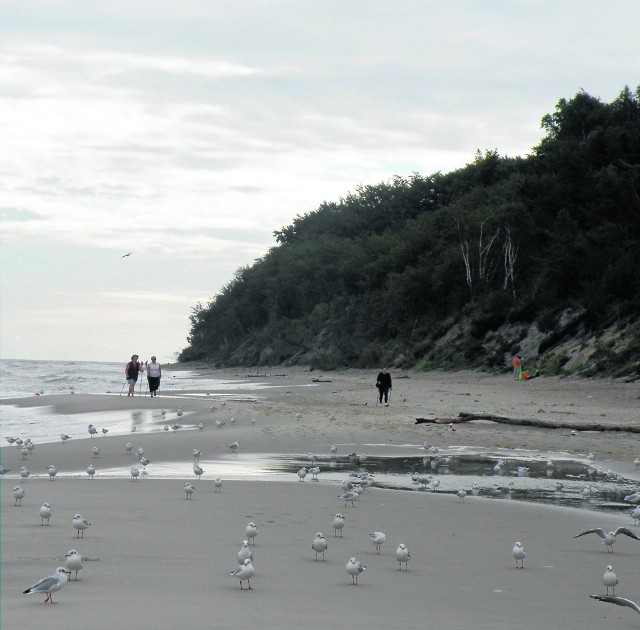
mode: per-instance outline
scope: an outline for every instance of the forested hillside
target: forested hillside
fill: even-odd
[[[321,368],[399,366],[419,369],[468,367],[505,370],[510,353],[523,352],[546,373],[631,375],[640,372],[640,86],[633,92],[627,87],[609,104],[584,92],[559,101],[554,112],[543,117],[544,138],[527,157],[503,157],[496,151],[478,152],[473,162],[453,173],[396,177],[385,183],[363,186],[336,202],[327,202],[274,233],[277,244],[251,266],[243,267],[209,304],[194,307],[188,346],[181,352],[180,361],[205,360],[226,365],[297,363]]]

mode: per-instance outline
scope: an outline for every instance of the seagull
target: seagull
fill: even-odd
[[[229,448],[232,452],[233,453],[235,453],[239,447],[239,443],[240,442],[236,441],[235,442],[225,445],[225,448]]]
[[[346,572],[352,576],[352,584],[357,585],[358,583],[358,578],[359,574],[363,572],[367,568],[361,562],[357,561],[355,557],[351,557],[346,565]]]
[[[355,489],[353,490],[347,491],[340,495],[338,495],[338,498],[345,500],[345,508],[348,502],[351,502],[352,507],[355,507],[354,502],[359,500],[359,493]]]
[[[133,252],[129,252],[121,256],[121,259],[127,257],[131,256]]]
[[[139,459],[144,455],[144,449],[141,447],[139,447],[136,452],[137,455]]]
[[[634,460],[634,464],[636,469],[638,469],[640,466],[640,458],[636,457]]]
[[[173,431],[176,431],[182,427],[181,423],[175,422],[171,424],[170,427]],[[183,412],[180,412],[180,416],[181,414]]]
[[[216,477],[214,481],[214,492],[219,492],[221,491],[222,483],[223,483],[221,478],[220,477]]]
[[[322,552],[322,559],[324,562],[325,558],[324,555],[327,548],[327,544],[325,538],[321,532],[317,532],[312,543],[312,549],[316,555],[316,562],[318,559],[318,554]]]
[[[307,469],[304,467],[303,467],[299,470],[298,470],[297,474],[299,478],[299,481],[303,481],[307,474]]]
[[[625,527],[619,527],[614,531],[606,532],[600,528],[590,529],[573,537],[576,538],[591,533],[595,533],[602,539],[602,543],[607,547],[607,552],[613,553],[613,545],[618,535],[623,534],[640,541],[640,537],[632,531]]]
[[[102,428],[101,431],[104,436],[108,433],[109,429],[105,428]]]
[[[93,424],[89,424],[88,427],[88,431],[90,435],[90,437],[92,437],[97,434],[97,430],[94,426]]]
[[[63,567],[58,567],[53,575],[42,579],[30,587],[23,591],[24,594],[45,593],[46,597],[43,603],[55,603],[52,598],[52,594],[62,588],[68,580],[68,576],[69,572]]]
[[[187,482],[184,485],[184,490],[186,494],[186,498],[187,500],[192,499],[192,495],[195,490],[195,488],[191,483]]]
[[[252,587],[250,585],[250,579],[255,573],[253,565],[251,559],[247,558],[244,561],[242,565],[238,566],[235,570],[230,573],[231,576],[236,577],[240,580],[241,591],[243,588],[243,580],[246,580],[248,583],[248,590],[252,590]]]
[[[126,446],[125,444],[125,449],[127,454],[131,454],[133,446],[131,443],[132,442],[127,442]]]
[[[205,430],[203,429],[205,428],[203,423],[201,421],[198,425],[198,429],[201,431]]]
[[[89,464],[87,468],[87,472],[89,476],[90,480],[91,479],[94,477],[96,470],[95,472],[95,467],[91,464]]]
[[[73,527],[77,530],[77,537],[84,537],[84,530],[91,526],[87,519],[79,514],[75,514],[73,518],[72,523]]]
[[[25,491],[24,490],[21,486],[17,485],[16,485],[12,491],[15,499],[14,504],[15,505],[21,504],[21,502],[25,495]]]
[[[192,452],[194,461],[199,461],[201,453],[201,451],[197,449],[193,449],[193,451]]]
[[[335,456],[337,453],[338,449],[337,445],[333,444],[332,444],[330,448],[330,449],[332,456]]]
[[[617,605],[629,607],[636,611],[636,612],[640,614],[640,606],[631,600],[624,598],[620,597],[608,596],[602,596],[590,595],[591,598],[601,601],[612,603]]]
[[[99,455],[101,451],[99,447],[94,447],[93,446],[92,451],[93,458],[97,458]]]
[[[611,594],[615,596],[615,587],[618,583],[618,579],[616,575],[613,571],[613,567],[610,565],[608,565],[603,575],[603,582],[607,589],[607,595],[609,595],[609,588],[612,587],[612,592]]]
[[[399,563],[399,570],[402,570],[402,563],[405,563],[405,570],[408,570],[408,562],[410,558],[410,554],[408,549],[407,549],[406,545],[401,543],[398,546],[395,553],[396,559]]]
[[[457,495],[462,503],[463,502],[464,502],[467,492],[465,489],[462,488],[458,490]]]
[[[131,479],[132,481],[136,481],[140,473],[139,468],[136,466],[132,466],[131,469]]]
[[[640,492],[636,492],[636,493],[630,495],[626,495],[623,499],[623,501],[628,502],[635,504],[636,504],[640,503]]]
[[[142,456],[141,458],[140,456],[140,462],[143,466],[143,472],[146,473],[146,467],[150,462],[150,460],[146,457]]]
[[[370,538],[374,545],[378,554],[379,554],[383,543],[386,541],[386,536],[383,532],[377,531],[373,531],[375,532],[369,533]]]
[[[246,559],[253,561],[252,553],[250,549],[248,540],[243,540],[241,546],[240,550],[237,555],[238,563],[240,565],[242,565]]]
[[[196,476],[197,476],[199,480],[204,472],[204,471],[200,466],[194,463],[193,468],[193,470]]]
[[[630,513],[630,515],[634,520],[634,521],[637,526],[640,520],[640,506],[636,506]]]
[[[521,542],[516,542],[513,547],[512,551],[512,555],[515,560],[516,564],[516,568],[524,568],[524,559],[526,554]],[[520,562],[520,565],[517,563]]]
[[[84,568],[82,562],[82,558],[80,553],[76,549],[71,549],[65,556],[65,566],[71,575],[71,571],[75,571],[75,580],[78,581],[78,571]],[[69,576],[69,580],[71,580],[71,576]]]
[[[183,415],[183,412],[180,406],[178,406],[177,411],[177,416],[180,417]]]
[[[441,483],[439,479],[434,479],[431,481],[432,491],[436,492]]]
[[[52,509],[49,504],[45,502],[39,510],[39,514],[41,517],[41,525],[44,525],[44,521],[46,520],[49,526],[49,520],[52,514]]]
[[[51,481],[52,480],[53,480],[57,473],[57,470],[55,466],[53,465],[49,465],[47,470]]]
[[[338,513],[334,516],[332,523],[332,527],[334,528],[334,536],[337,536],[337,531],[340,531],[340,535],[343,536],[342,530],[345,524],[345,518],[342,514]]]
[[[61,439],[63,443],[66,443],[67,440],[71,438],[70,437],[68,434],[64,433],[63,432],[60,436]]]
[[[225,422],[220,420],[216,420],[215,423],[214,423],[217,428],[220,429],[225,425]]]
[[[317,477],[320,472],[320,468],[316,466],[316,467],[309,468],[308,472],[312,475],[312,480],[318,481],[318,477]]]
[[[246,538],[251,544],[255,544],[255,538],[257,535],[257,525],[253,522],[249,522],[246,527],[245,532]]]
[[[30,475],[30,471],[24,466],[22,466],[20,470],[20,475],[23,480],[26,481]]]

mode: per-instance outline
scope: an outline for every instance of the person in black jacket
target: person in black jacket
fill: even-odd
[[[142,363],[138,361],[139,357],[135,354],[131,356],[131,361],[126,364],[125,369],[125,374],[126,382],[129,386],[127,396],[134,396],[135,387],[139,373],[144,371]]]
[[[383,367],[377,377],[376,386],[379,391],[379,403],[381,406],[384,397],[384,405],[389,407],[389,393],[392,388],[392,381],[391,376],[386,367]]]

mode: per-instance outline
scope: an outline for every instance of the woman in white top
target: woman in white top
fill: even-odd
[[[156,362],[156,356],[151,356],[151,362],[147,364],[146,368],[147,372],[147,378],[151,397],[157,396],[157,391],[159,387],[161,378],[161,365]]]

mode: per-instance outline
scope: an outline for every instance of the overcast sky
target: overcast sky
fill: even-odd
[[[186,345],[192,307],[210,300],[241,266],[249,266],[275,244],[273,233],[326,200],[335,201],[357,187],[417,173],[447,172],[473,161],[475,150],[497,149],[501,155],[527,155],[541,138],[540,120],[562,98],[572,98],[580,89],[609,102],[628,84],[633,90],[640,81],[640,3],[636,0],[465,0],[316,0],[108,0],[4,0],[0,5],[0,84],[1,358],[110,360],[126,362],[132,353],[167,361]]]

